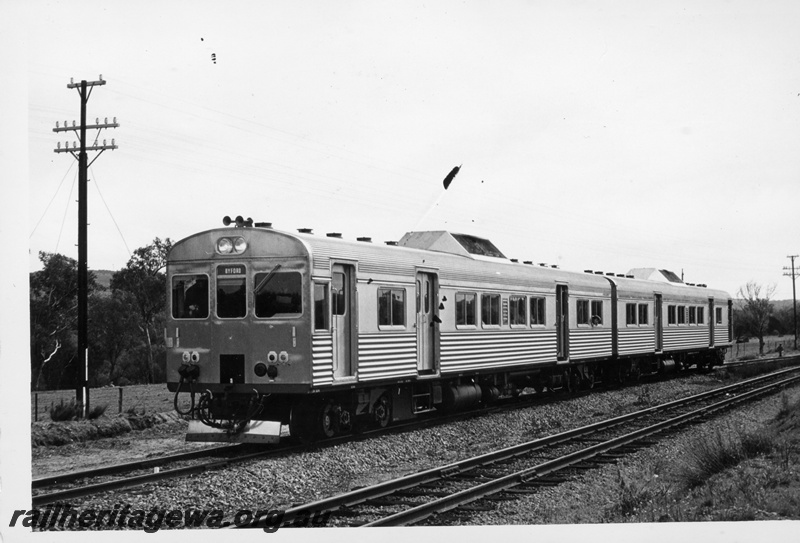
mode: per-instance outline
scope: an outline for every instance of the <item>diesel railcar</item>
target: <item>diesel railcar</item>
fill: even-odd
[[[177,394],[191,393],[193,419],[186,439],[201,441],[275,442],[287,434],[306,439],[334,436],[368,424],[383,426],[434,411],[461,409],[518,394],[525,388],[574,390],[651,373],[721,364],[731,341],[731,297],[724,292],[682,282],[668,271],[648,270],[649,276],[566,271],[550,266],[507,259],[488,239],[445,231],[408,233],[398,242],[374,243],[367,237],[348,242],[338,234],[316,235],[309,231],[288,232],[237,218],[236,226],[226,217],[226,227],[202,232],[174,244],[167,265],[169,307],[165,332],[168,389]]]

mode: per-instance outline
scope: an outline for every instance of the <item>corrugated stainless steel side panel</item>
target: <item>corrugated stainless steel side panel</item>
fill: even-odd
[[[359,336],[358,354],[359,352],[358,373],[359,381],[364,381],[417,375],[416,334],[365,334]]]
[[[580,328],[569,330],[569,357],[571,361],[583,359],[612,356],[612,330],[609,328]]]
[[[619,355],[627,355],[643,353],[653,353],[655,349],[655,336],[654,329],[645,327],[639,328],[633,327],[631,328],[620,328],[618,336],[619,340],[618,347],[618,351]]]
[[[721,325],[716,325],[714,329],[714,342],[715,346],[730,344],[728,336],[728,330],[727,326]]]
[[[314,386],[327,385],[332,384],[333,380],[332,335],[314,335],[312,339],[312,382]]]
[[[664,351],[676,350],[703,347],[707,348],[709,339],[708,327],[678,327],[676,328],[664,328]]]
[[[531,363],[554,361],[556,354],[556,337],[554,331],[524,330],[526,331],[469,332],[441,333],[441,373],[470,371],[505,366],[511,367]]]

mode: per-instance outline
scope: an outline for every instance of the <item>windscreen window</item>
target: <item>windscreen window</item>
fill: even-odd
[[[243,318],[246,314],[246,306],[247,298],[245,268],[243,265],[227,265],[217,267],[217,284],[216,288],[217,298],[216,302],[217,316],[220,318]]]
[[[278,315],[297,315],[302,313],[302,284],[300,272],[288,272],[276,273],[270,272],[268,273],[257,273],[254,280],[255,290],[255,316],[261,318],[269,318]]]
[[[208,317],[209,313],[209,288],[208,277],[205,275],[180,275],[172,277],[172,316],[176,319],[203,319]]]

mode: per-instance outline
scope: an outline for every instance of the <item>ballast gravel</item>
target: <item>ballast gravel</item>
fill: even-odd
[[[241,510],[284,510],[293,506],[451,462],[556,433],[701,392],[723,384],[713,375],[692,375],[617,389],[600,389],[576,398],[555,395],[552,402],[489,414],[475,418],[333,446],[321,447],[309,451],[249,462],[191,477],[171,480],[126,491],[109,493],[70,503],[77,508],[109,509],[118,504],[145,511],[179,509],[222,510],[228,519]],[[473,525],[496,524],[534,524],[541,521],[543,512],[574,503],[579,481],[571,481],[529,497],[503,504],[489,512],[477,512],[462,523]],[[645,450],[638,455],[654,454],[658,457],[677,453],[668,441],[655,453]],[[603,470],[614,470],[613,466],[594,471],[601,482]],[[581,522],[565,513],[563,522]],[[736,417],[751,417],[737,412]]]

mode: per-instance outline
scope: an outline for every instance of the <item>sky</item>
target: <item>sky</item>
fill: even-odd
[[[287,231],[303,228],[383,241],[400,239],[406,231],[443,229],[488,238],[509,257],[558,265],[563,269],[623,272],[638,267],[664,268],[732,294],[748,281],[776,285],[775,299],[791,299],[791,279],[782,275],[790,254],[799,254],[800,134],[800,2],[741,0],[359,1],[3,0],[0,4],[0,76],[4,82],[0,134],[0,237],[3,246],[0,288],[0,381],[18,394],[1,394],[3,487],[16,494],[0,493],[3,518],[30,493],[29,424],[17,413],[28,389],[27,340],[28,272],[39,268],[39,251],[77,256],[77,161],[70,154],[53,152],[58,142],[75,141],[74,134],[53,132],[56,123],[79,121],[79,97],[69,80],[107,81],[93,89],[88,105],[88,121],[116,118],[120,126],[98,135],[120,148],[100,154],[89,170],[89,268],[115,270],[124,267],[132,252],[157,237],[175,240],[222,225],[223,215],[251,217]],[[447,191],[441,186],[446,174],[459,164],[462,168]]]
[[[98,156],[89,171],[89,268],[117,270],[125,266],[131,252],[158,237],[175,240],[221,225],[223,216],[243,215],[290,232],[307,226],[316,233],[341,232],[347,240],[369,235],[377,242],[398,239],[411,230],[449,230],[489,238],[507,257],[559,265],[562,269],[622,272],[641,267],[665,268],[732,294],[748,281],[776,285],[774,299],[791,299],[791,279],[782,275],[790,254],[800,254],[800,223],[796,212],[800,187],[800,5],[794,1],[661,1],[211,2],[207,1],[71,2],[30,2],[27,39],[28,269],[39,269],[39,251],[62,253],[77,259],[77,159],[53,149],[78,138],[71,132],[53,133],[55,123],[79,121],[79,95],[68,82],[104,78],[106,85],[94,87],[88,103],[88,120],[117,118],[120,128],[103,130],[98,137],[119,146]],[[447,191],[441,186],[446,173],[459,164],[462,168]]]

